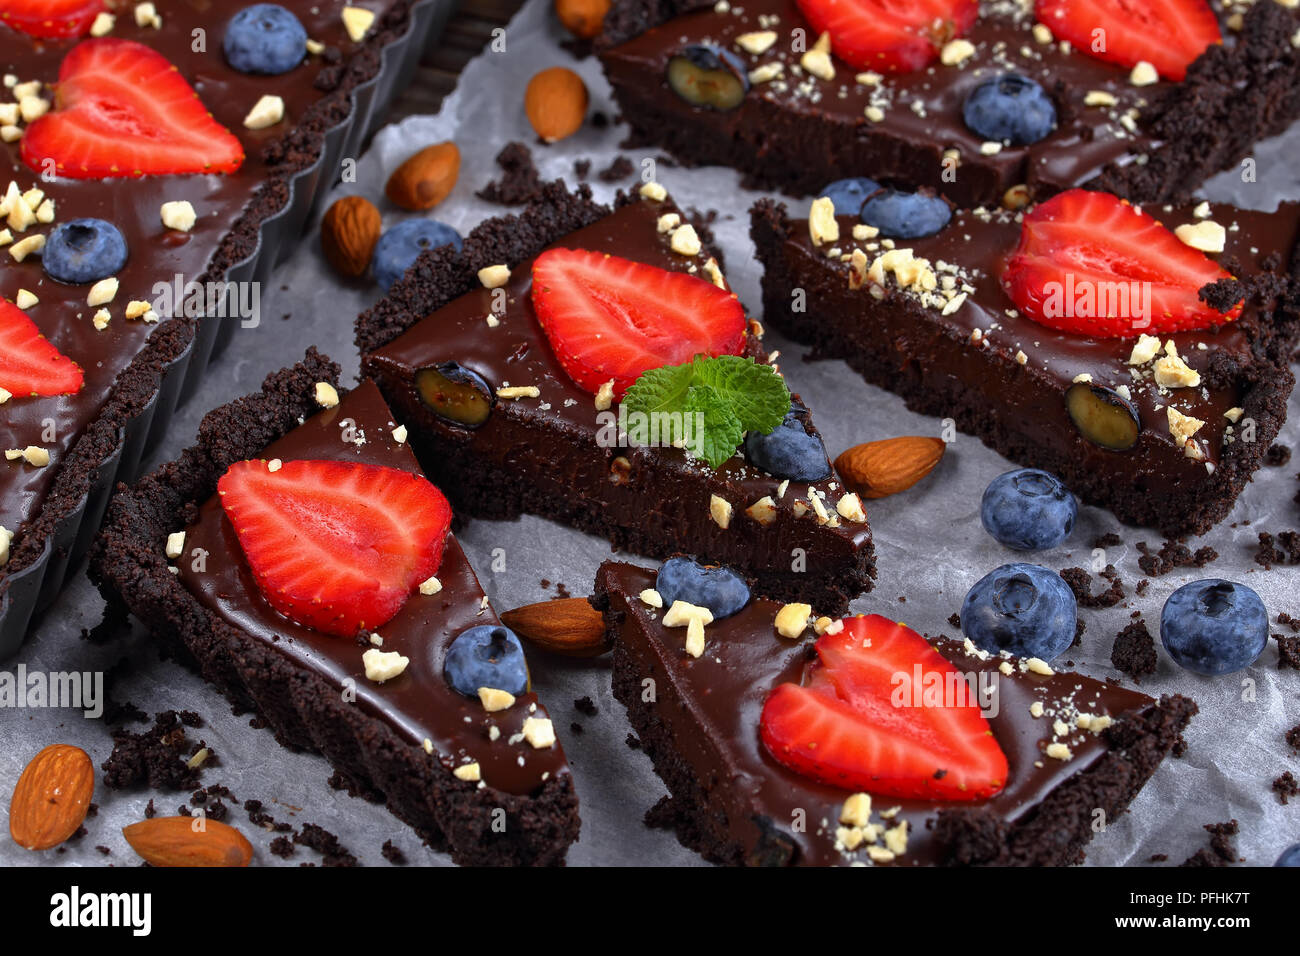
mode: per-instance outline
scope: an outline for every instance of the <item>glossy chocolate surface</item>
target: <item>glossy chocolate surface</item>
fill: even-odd
[[[205,276],[220,241],[253,204],[253,195],[275,168],[262,158],[263,149],[286,134],[324,94],[313,85],[326,64],[321,56],[308,56],[298,68],[278,76],[247,75],[228,67],[220,48],[226,22],[246,4],[215,3],[210,0],[178,0],[160,5],[161,29],[136,26],[129,4],[119,12],[111,37],[141,42],[165,56],[191,85],[214,118],[241,140],[246,155],[241,169],[229,175],[188,175],[44,182],[20,160],[20,142],[0,143],[0,191],[13,179],[21,190],[40,187],[55,204],[55,224],[82,217],[102,218],[118,226],[128,242],[128,261],[118,274],[119,290],[109,309],[113,318],[102,332],[90,321],[97,310],[85,304],[90,285],[63,285],[46,276],[38,254],[17,263],[0,248],[0,295],[12,301],[23,288],[41,300],[26,312],[48,340],[85,370],[85,386],[74,396],[13,398],[0,409],[0,445],[7,449],[38,445],[49,449],[53,460],[47,468],[0,460],[0,524],[14,531],[37,512],[66,454],[103,407],[117,378],[158,326],[124,318],[125,306],[131,300],[159,301],[158,283],[194,282]],[[0,25],[0,74],[14,74],[20,82],[56,83],[64,55],[78,39],[40,41]],[[304,25],[310,37],[350,57],[360,46],[349,39],[340,16],[346,0],[282,0]],[[244,128],[243,119],[263,94],[279,95],[285,102],[285,120],[261,131]],[[197,212],[197,223],[188,234],[169,229],[161,223],[162,203],[187,199]],[[194,52],[193,30],[206,30],[204,51]],[[52,226],[36,225],[14,239],[49,231]],[[246,327],[236,337],[253,339],[258,330]]]
[[[1220,457],[1232,423],[1224,413],[1243,404],[1244,380],[1208,385],[1210,365],[1218,352],[1231,356],[1240,368],[1253,364],[1246,325],[1260,320],[1259,306],[1248,306],[1239,321],[1211,330],[1158,335],[1162,344],[1172,339],[1185,363],[1202,375],[1202,386],[1161,389],[1152,381],[1149,364],[1142,366],[1146,377],[1136,380],[1128,363],[1138,332],[1131,338],[1095,338],[1051,329],[1019,314],[999,282],[1004,264],[1019,242],[1019,216],[1007,211],[959,210],[945,229],[931,237],[897,242],[898,247],[912,249],[915,256],[959,265],[973,289],[960,307],[946,316],[898,290],[892,280],[883,306],[896,302],[903,309],[885,320],[898,323],[907,348],[927,369],[943,371],[965,381],[978,381],[994,394],[1007,416],[1033,423],[1043,442],[1069,446],[1078,434],[1067,413],[1065,393],[1078,376],[1088,374],[1093,385],[1128,388],[1142,424],[1141,443],[1130,451],[1116,452],[1094,446],[1098,467],[1113,467],[1117,455],[1134,465],[1146,488],[1173,493],[1184,480],[1200,481]],[[1211,204],[1208,217],[1226,228],[1225,252],[1210,257],[1240,269],[1242,278],[1287,267],[1300,234],[1300,204],[1285,203],[1273,214]],[[848,288],[849,265],[826,258],[827,245],[815,249],[805,220],[793,220],[786,250],[802,269],[824,271],[828,286]],[[1206,423],[1195,435],[1206,459],[1188,458],[1169,432],[1168,406]],[[1011,363],[1023,352],[1025,368],[1048,394],[1060,394],[1060,400],[1044,401],[1041,391],[1027,389],[1019,379],[988,374],[988,354],[992,353]],[[1170,228],[1201,221],[1191,208],[1151,205],[1142,208]],[[857,217],[839,216],[841,239],[834,244],[846,255],[861,247],[870,261],[885,250],[850,238]],[[874,315],[883,308],[865,287],[853,292]]]
[[[738,614],[707,626],[704,655],[693,659],[684,650],[685,628],[664,628],[661,612],[642,603],[637,595],[654,585],[654,571],[608,562],[600,573],[613,609],[627,614],[619,640],[645,677],[660,681],[654,713],[669,724],[676,749],[708,789],[707,799],[725,810],[735,839],[751,847],[759,837],[754,818],[764,819],[798,848],[795,863],[803,865],[845,865],[870,859],[863,847],[849,853],[835,847],[840,812],[850,791],[824,785],[791,771],[770,757],[760,738],[760,715],[768,693],[780,683],[801,682],[814,636],[810,628],[798,642],[779,637],[772,623],[781,604],[756,598]],[[926,825],[942,808],[977,807],[991,810],[1010,822],[1031,814],[1051,790],[1096,764],[1109,749],[1102,736],[1073,726],[1078,713],[1118,719],[1154,706],[1152,698],[1071,672],[1048,676],[1020,669],[1018,660],[1008,659],[1014,676],[1000,674],[1001,657],[982,659],[967,652],[961,642],[941,639],[933,643],[960,673],[995,681],[997,713],[986,716],[1011,768],[1005,788],[986,802],[942,803],[874,796],[871,823],[892,827],[904,819],[910,824],[906,851],[893,862],[900,866],[938,863],[942,852]],[[1067,761],[1046,756],[1046,746],[1064,742],[1073,756]],[[1072,726],[1059,736],[1053,726],[1058,718]],[[1029,709],[1036,701],[1044,706],[1043,717],[1033,717]],[[898,807],[896,816],[884,819],[879,812]],[[802,832],[794,823],[806,819]]]
[[[434,758],[450,769],[465,762],[478,762],[486,786],[509,793],[529,794],[551,775],[569,773],[561,745],[541,750],[518,738],[525,718],[548,716],[533,692],[520,695],[510,709],[488,714],[478,700],[454,692],[443,677],[443,660],[450,643],[467,627],[499,623],[457,541],[449,534],[438,576],[443,589],[434,595],[413,594],[395,617],[377,630],[383,639],[381,651],[397,651],[411,660],[403,674],[380,684],[367,679],[361,658],[366,646],[353,639],[330,636],[296,624],[271,607],[261,595],[232,526],[216,495],[202,505],[197,523],[186,529],[186,557],[177,562],[184,585],[208,608],[235,627],[268,643],[296,664],[321,674],[342,692],[347,680],[355,689],[357,706],[390,724],[415,747],[430,739]],[[376,387],[367,381],[345,396],[337,407],[321,411],[264,450],[263,458],[344,460],[420,472],[410,448],[391,437],[396,424]],[[202,570],[194,570],[194,548],[207,552]],[[494,741],[488,734],[494,725],[500,732]]]

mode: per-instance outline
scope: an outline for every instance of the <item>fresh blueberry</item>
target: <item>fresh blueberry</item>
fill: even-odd
[[[1035,143],[1047,137],[1056,127],[1056,111],[1054,103],[1038,82],[1018,74],[1007,73],[986,80],[975,87],[967,96],[963,109],[963,119],[968,128],[985,140],[1020,146]]]
[[[1040,566],[1014,562],[999,567],[978,581],[966,595],[960,614],[963,633],[980,649],[995,654],[1005,650],[1019,657],[1036,657],[1049,662],[1071,646],[1075,636],[1077,608],[1073,592],[1058,574]]]
[[[1239,671],[1253,663],[1265,649],[1269,635],[1267,610],[1258,594],[1249,587],[1221,579],[1205,579],[1187,584],[1174,591],[1166,601],[1161,617],[1161,640],[1170,656],[1179,666],[1203,675],[1215,676]]]
[[[458,252],[462,246],[461,237],[453,228],[437,221],[426,219],[410,219],[402,222],[383,233],[374,250],[373,261],[374,278],[385,292],[398,279],[402,277],[423,251],[444,245],[453,245]]]
[[[1045,471],[1034,469],[1019,469],[999,475],[987,487],[981,502],[981,520],[986,531],[1002,544],[1013,549],[1025,551],[1041,550],[1058,546],[1071,534],[1077,515],[1077,502],[1057,477]]]
[[[713,44],[694,44],[686,46],[668,61],[667,80],[670,88],[689,104],[725,111],[739,107],[750,87],[746,67],[740,57],[731,51]]]
[[[838,180],[831,183],[821,191],[819,198],[830,198],[837,213],[844,214],[859,215],[866,199],[881,188],[874,180],[864,177],[858,177]]]
[[[79,284],[94,282],[114,275],[120,271],[127,259],[127,244],[121,232],[112,224],[100,219],[84,218],[67,221],[56,226],[49,234],[42,252],[42,261],[45,271],[53,278],[64,283]]]
[[[447,651],[444,664],[444,675],[449,684],[458,692],[470,697],[477,697],[479,688],[494,688],[517,696],[526,692],[529,686],[529,674],[521,642],[514,632],[502,625],[482,625],[469,628],[456,637]]]
[[[943,199],[928,191],[909,192],[883,188],[862,205],[861,217],[864,222],[879,229],[883,235],[889,238],[913,239],[933,235],[946,226],[951,217],[951,208]]]
[[[715,620],[727,617],[740,611],[750,600],[750,592],[743,578],[731,569],[720,566],[706,566],[684,557],[673,557],[664,562],[658,570],[656,589],[668,608],[676,599],[709,609]]]
[[[223,41],[223,51],[230,66],[243,73],[270,75],[285,73],[297,67],[306,55],[307,32],[296,16],[281,5],[261,3],[252,5],[238,12],[229,22]]]
[[[1300,867],[1300,842],[1287,848],[1278,858],[1274,865],[1276,867]]]
[[[803,409],[792,406],[782,423],[770,433],[747,432],[743,446],[745,458],[750,464],[774,477],[801,481],[816,481],[830,476],[831,470],[824,444],[819,436],[809,434],[805,429],[800,416]]]

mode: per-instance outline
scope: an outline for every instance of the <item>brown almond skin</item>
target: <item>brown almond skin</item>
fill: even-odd
[[[573,71],[563,67],[552,67],[539,72],[530,81],[525,92],[525,110],[530,123],[540,139],[548,143],[559,141],[575,133],[584,122],[588,105],[588,92],[580,76]]]
[[[550,652],[566,656],[581,657],[598,656],[610,649],[606,642],[603,616],[593,608],[585,598],[567,598],[546,601],[518,608],[501,614],[502,621],[521,638]]]
[[[94,789],[94,766],[88,754],[76,746],[57,744],[42,749],[29,763],[19,778],[11,799],[9,823],[11,836],[18,845],[30,850],[39,851],[55,847],[75,834],[85,820]]]
[[[441,202],[451,193],[458,179],[461,157],[455,142],[447,141],[428,146],[411,156],[394,171],[386,185],[385,194],[390,201],[401,208],[413,211],[428,210]]]
[[[947,448],[943,439],[920,436],[905,436],[860,444],[845,451],[835,461],[834,466],[847,486],[864,498],[873,499],[885,497],[906,490],[918,482],[937,466]]]
[[[221,822],[193,817],[177,816],[148,819],[123,828],[123,835],[138,855],[154,866],[165,867],[243,867],[249,865],[253,854],[253,847],[240,831]],[[195,826],[201,822],[203,829],[196,832]]]
[[[555,0],[555,11],[562,24],[571,34],[580,39],[593,39],[601,32],[603,21],[611,5],[611,0]]]
[[[320,233],[322,252],[333,269],[341,275],[350,278],[361,277],[368,268],[382,230],[381,214],[372,202],[360,196],[348,196],[337,200],[323,217]]]

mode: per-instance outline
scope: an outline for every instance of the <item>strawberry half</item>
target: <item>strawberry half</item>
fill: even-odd
[[[1156,219],[1111,194],[1074,188],[1054,197],[1024,216],[1019,244],[1001,273],[1004,290],[1026,316],[1046,326],[1070,333],[1105,338],[1134,337],[1141,332],[1156,334],[1203,329],[1235,320],[1241,314],[1241,302],[1224,315],[1200,300],[1199,291],[1206,285],[1232,276],[1203,253],[1188,245]]]
[[[770,693],[761,715],[760,736],[771,757],[797,773],[834,787],[900,798],[947,801],[983,801],[1000,791],[1007,781],[1009,765],[977,703],[954,667],[913,630],[879,615],[847,617],[840,633],[823,635],[816,643],[818,659],[806,667],[804,684],[782,683]],[[894,701],[921,701],[923,686],[937,680],[961,691],[959,698],[926,705],[901,706]],[[922,676],[920,685],[915,681],[918,666]]]
[[[738,355],[743,350],[746,326],[744,311],[736,296],[700,278],[593,251],[553,249],[538,255],[532,267],[532,301],[537,318],[563,368],[578,386],[593,394],[612,379],[617,400],[642,373],[651,369],[686,363],[696,356]]]
[[[298,623],[328,634],[352,638],[362,629],[374,630],[392,619],[418,584],[437,573],[453,513],[443,494],[424,477],[397,469],[339,461],[300,460],[287,462],[273,473],[264,461],[237,461],[218,482],[218,493],[263,596],[276,610]]]
[[[228,173],[239,169],[245,155],[238,139],[213,119],[190,85],[164,56],[137,42],[105,38],[86,40],[71,49],[61,65],[53,110],[30,124],[21,139],[22,160],[34,171],[43,173],[45,159],[54,160],[58,174],[76,180],[161,174]]]
[[[33,321],[21,310],[6,300],[0,299],[0,387],[17,397],[36,395],[47,396],[76,393],[81,389],[84,377],[82,369],[73,361],[64,355],[42,335]]]
[[[1069,41],[1076,51],[1129,68],[1141,61],[1150,62],[1164,79],[1179,81],[1184,80],[1188,66],[1210,46],[1223,42],[1218,19],[1205,0],[1036,0],[1035,11],[1037,19],[1051,29],[1056,39]]]
[[[884,72],[903,72],[921,69],[936,59],[943,44],[968,32],[978,16],[978,0],[797,0],[797,5],[817,33],[829,32],[832,53],[857,69]]]
[[[103,0],[0,0],[0,23],[37,38],[67,38],[81,36],[88,32],[96,16],[105,9]]]

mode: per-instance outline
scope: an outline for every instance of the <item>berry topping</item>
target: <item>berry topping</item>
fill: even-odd
[[[1221,579],[1207,579],[1189,583],[1175,590],[1166,601],[1161,617],[1161,640],[1170,657],[1181,667],[1203,675],[1214,676],[1236,672],[1249,666],[1260,656],[1267,644],[1269,633],[1267,611],[1259,595],[1249,587]]]
[[[1218,21],[1206,0],[1036,0],[1035,11],[1038,20],[1051,29],[1056,38],[1070,42],[1077,51],[1129,68],[1143,61],[1150,63],[1163,78],[1178,81],[1184,79],[1188,66],[1210,46],[1223,42]],[[1099,45],[1097,37],[1105,38]]]
[[[827,198],[831,200],[837,214],[859,215],[865,200],[882,187],[874,180],[864,177],[837,180],[827,185],[820,194],[819,198]]]
[[[473,429],[485,423],[490,415],[494,401],[492,390],[484,378],[472,370],[452,361],[418,370],[415,377],[415,383],[422,399],[438,416],[454,424]]]
[[[387,291],[398,279],[402,277],[423,251],[446,245],[452,245],[459,252],[462,247],[462,237],[451,227],[443,223],[427,219],[409,219],[399,223],[383,233],[375,246],[372,263],[374,278],[383,290]]]
[[[76,393],[82,388],[83,374],[81,368],[43,337],[33,321],[22,311],[6,300],[0,299],[0,387],[17,398],[34,395],[47,396]]]
[[[66,38],[83,36],[87,33],[98,14],[105,9],[103,0],[0,0],[0,23],[32,36],[40,38]]]
[[[944,44],[968,31],[978,16],[978,0],[797,0],[798,8],[808,19],[817,33],[830,32],[833,53],[856,69],[886,72],[901,72],[921,69],[936,59]]]
[[[619,399],[641,374],[652,369],[689,362],[695,356],[739,355],[744,345],[746,320],[737,296],[704,279],[593,251],[552,248],[537,257],[532,268],[532,301],[539,322],[563,368],[578,386],[593,394],[612,379],[615,399]]]
[[[741,610],[750,600],[750,591],[742,577],[728,567],[703,565],[683,556],[667,559],[659,568],[655,587],[668,608],[677,600],[709,609],[715,620],[730,616]]]
[[[1300,843],[1292,845],[1282,852],[1276,861],[1273,867],[1300,867]]]
[[[986,531],[1002,544],[1012,549],[1030,551],[1056,547],[1066,540],[1073,529],[1077,514],[1077,505],[1073,496],[1057,477],[1047,472],[1035,469],[1019,469],[999,475],[987,487],[981,502],[981,519]]]
[[[883,189],[871,196],[862,206],[861,217],[864,222],[879,229],[882,235],[896,239],[914,239],[936,234],[947,225],[951,217],[951,208],[945,200],[928,190],[909,192],[891,189]]]
[[[120,271],[127,259],[127,244],[121,232],[112,224],[101,219],[84,218],[61,223],[50,232],[42,252],[42,264],[47,274],[59,281],[72,284],[90,283],[112,276]]]
[[[141,43],[111,38],[84,40],[69,51],[61,64],[54,109],[29,124],[21,140],[22,159],[31,170],[44,173],[46,160],[54,160],[59,175],[76,179],[96,179],[150,174],[229,173],[239,168],[245,156],[239,140],[212,118],[191,86],[165,57]]]
[[[807,410],[793,405],[781,424],[767,434],[751,431],[746,434],[743,446],[745,458],[750,464],[774,477],[801,481],[816,481],[830,476],[831,468],[822,439],[806,430],[802,419]]]
[[[690,104],[727,112],[739,107],[750,87],[746,69],[742,60],[733,52],[711,44],[694,44],[688,46],[669,60],[666,72],[668,84],[677,95]]]
[[[1198,294],[1205,285],[1232,277],[1203,253],[1182,242],[1158,220],[1111,194],[1072,188],[1039,205],[1024,217],[1019,245],[1007,261],[1002,276],[1003,289],[1025,315],[1052,329],[1095,337],[1135,337],[1138,333],[1159,334],[1202,329],[1236,320],[1241,311],[1240,303],[1224,315],[1201,301]]]
[[[261,3],[240,10],[229,22],[223,40],[223,52],[229,65],[240,72],[252,74],[280,74],[290,71],[300,64],[306,55],[307,32],[296,16],[281,5]]]
[[[340,461],[296,460],[271,471],[263,460],[233,463],[217,484],[219,496],[264,598],[279,612],[300,624],[328,634],[352,638],[362,629],[373,630],[392,620],[416,587],[438,571],[451,520],[451,509],[442,493],[422,476],[391,468]]]
[[[517,696],[527,692],[529,685],[529,674],[521,642],[514,632],[502,625],[481,625],[468,628],[456,637],[448,649],[444,663],[444,676],[453,689],[466,696],[477,697],[480,688],[496,689]]]
[[[960,614],[963,633],[980,649],[993,654],[1006,651],[1014,655],[1050,661],[1065,651],[1073,642],[1076,631],[1077,607],[1073,591],[1059,575],[1043,567],[1021,563],[1013,563],[999,567],[978,581],[967,593]]]
[[[1141,419],[1133,403],[1108,387],[1082,382],[1070,385],[1066,392],[1067,411],[1073,423],[1083,437],[1097,445],[1113,450],[1124,451],[1135,445],[1141,432]]]
[[[898,798],[966,802],[984,800],[1001,790],[1008,777],[1008,764],[975,697],[953,666],[913,630],[879,615],[848,617],[837,634],[825,634],[815,643],[817,659],[805,666],[803,683],[782,683],[770,693],[762,710],[760,734],[765,747],[774,759],[797,773],[832,786]],[[924,689],[930,685],[953,689],[953,698],[934,702]]]
[[[1046,138],[1056,127],[1057,116],[1055,105],[1039,83],[1016,73],[1007,73],[985,80],[971,90],[962,107],[965,125],[985,140],[1018,146],[1028,145]]]

